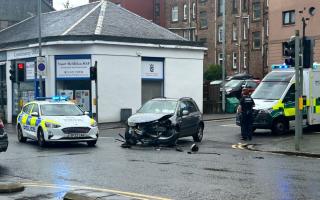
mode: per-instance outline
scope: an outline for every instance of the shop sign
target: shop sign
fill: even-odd
[[[5,52],[0,52],[0,61],[6,61],[7,59],[7,53]]]
[[[163,75],[163,62],[161,61],[142,61],[142,68],[141,70],[142,74],[141,75],[142,79],[149,79],[162,80],[164,76]]]
[[[39,54],[39,49],[37,48],[34,48],[30,49],[24,49],[12,51],[8,51],[7,56],[8,60],[20,59],[25,58],[37,57]]]
[[[91,59],[57,59],[56,62],[56,77],[59,79],[66,79],[85,78],[90,78],[90,73]]]

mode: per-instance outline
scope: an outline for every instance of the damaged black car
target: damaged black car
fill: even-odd
[[[143,144],[153,144],[175,145],[178,139],[178,138],[192,136],[195,142],[201,142],[203,136],[204,124],[202,120],[202,115],[195,101],[191,98],[170,99],[168,98],[155,98],[147,102],[133,115],[128,120],[125,135],[125,142],[129,145],[134,145],[139,142]]]

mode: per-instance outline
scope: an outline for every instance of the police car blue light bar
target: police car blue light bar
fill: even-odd
[[[37,97],[34,99],[39,100],[45,100],[60,101],[66,101],[70,100],[68,96],[53,96],[51,97]]]
[[[281,64],[279,65],[272,65],[272,69],[289,69],[290,67],[290,66],[285,64]]]

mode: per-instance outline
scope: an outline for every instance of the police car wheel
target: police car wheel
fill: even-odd
[[[93,141],[88,141],[87,144],[89,147],[94,147],[96,145],[97,141],[97,140]]]
[[[200,124],[198,128],[198,129],[197,133],[193,136],[193,140],[196,142],[201,142],[203,137],[203,129],[204,129],[203,125]]]
[[[37,136],[38,140],[38,144],[40,147],[44,147],[46,144],[44,137],[44,135],[42,130],[41,128],[38,132]]]
[[[22,130],[20,124],[18,127],[18,136],[17,134],[18,138],[18,141],[22,143],[25,143],[27,139],[27,138],[23,136]]]

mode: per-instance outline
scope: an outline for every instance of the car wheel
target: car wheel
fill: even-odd
[[[94,147],[96,145],[97,141],[98,140],[93,140],[95,141],[88,141],[87,144],[89,147]]]
[[[17,134],[18,140],[19,142],[24,143],[26,142],[27,138],[23,136],[22,130],[20,124],[18,127],[18,136]]]
[[[289,127],[288,122],[284,119],[277,119],[273,124],[272,129],[272,133],[275,134],[281,135],[287,133],[289,131]]]
[[[203,138],[203,134],[204,128],[203,124],[200,124],[198,128],[198,129],[197,133],[193,136],[193,140],[196,142],[201,142]]]
[[[40,147],[44,147],[46,144],[46,142],[44,138],[44,134],[42,129],[39,129],[37,136],[38,141],[37,139],[38,144]]]

